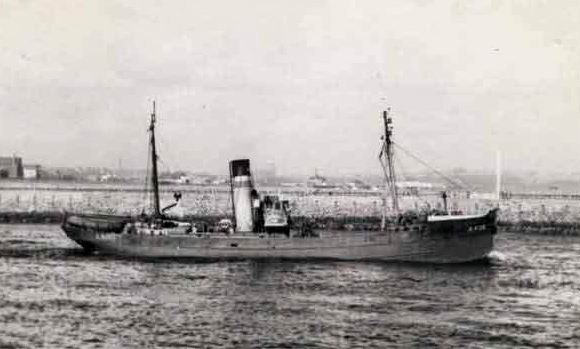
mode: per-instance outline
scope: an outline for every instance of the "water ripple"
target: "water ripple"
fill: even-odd
[[[192,347],[297,348],[471,347],[480,348],[548,347],[559,348],[574,347],[580,340],[580,258],[580,239],[498,233],[495,250],[487,263],[452,266],[400,264],[330,262],[318,263],[258,262],[254,261],[206,263],[202,264],[183,261],[140,261],[85,254],[64,236],[56,226],[22,226],[0,226],[0,323],[0,348],[188,348]]]

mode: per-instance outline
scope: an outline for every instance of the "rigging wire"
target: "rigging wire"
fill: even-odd
[[[167,149],[163,140],[160,136],[159,130],[158,129],[156,134],[157,148],[157,153],[159,154],[163,153],[162,149]],[[158,164],[160,164],[164,166],[167,171],[171,172],[170,166],[169,166],[161,159],[159,155],[158,154],[157,159]]]
[[[157,126],[156,129],[156,139],[157,145],[156,143],[157,153],[157,161],[158,165],[162,165],[163,166],[162,171],[170,172],[171,173],[172,172],[171,167],[170,165],[163,161],[159,155],[159,154],[163,154],[167,155],[170,153],[165,153],[164,154],[163,149],[168,149],[165,142],[164,141],[160,131],[159,126]],[[173,160],[169,158],[170,162],[175,162],[170,160]]]
[[[393,195],[392,190],[387,182],[388,182],[390,177],[389,176],[387,166],[384,160],[383,159],[383,155],[385,151],[385,141],[383,141],[379,155],[379,161],[383,170],[385,181],[384,186],[385,184],[385,190],[388,190],[391,195]]]
[[[400,159],[395,157],[395,161],[397,165],[399,176],[401,178],[406,181],[410,180],[409,179],[404,168]],[[417,199],[422,199],[422,198],[418,193],[418,192],[411,190],[407,191],[403,191],[409,194],[408,195]]]
[[[157,159],[159,165],[160,163],[163,167],[163,170],[170,173],[172,172],[171,169],[171,167],[167,164],[158,156]],[[162,174],[163,171],[161,171]]]
[[[395,178],[390,176],[389,165],[388,160],[384,158],[386,151],[387,145],[384,139],[382,145],[379,155],[379,161],[383,170],[385,181],[385,189],[383,199],[384,200],[383,207],[383,220],[386,219],[386,216],[395,213],[399,210],[398,206],[398,197],[399,195],[397,190]],[[391,213],[387,214],[387,210],[390,206]],[[387,198],[387,192],[391,199],[391,203]]]
[[[470,187],[459,179],[456,181],[446,175],[433,167],[426,162],[421,159],[417,156],[401,146],[397,143],[393,143],[397,148],[412,158],[438,175],[448,182],[453,186],[464,190],[468,190],[473,191]]]
[[[151,143],[149,142],[147,154],[147,163],[145,181],[144,192],[142,196],[142,202],[146,201],[146,200],[149,195],[149,205],[145,207],[143,207],[143,211],[146,208],[150,210],[152,210],[153,201],[151,196],[153,195],[149,189],[151,180],[150,176],[151,158],[150,153],[151,155]]]

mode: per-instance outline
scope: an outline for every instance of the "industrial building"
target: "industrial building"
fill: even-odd
[[[0,157],[0,178],[22,179],[24,174],[22,158],[14,156],[10,157]]]
[[[23,178],[26,179],[32,179],[30,180],[39,179],[40,177],[40,165],[23,165]]]

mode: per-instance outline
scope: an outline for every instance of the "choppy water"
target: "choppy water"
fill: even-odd
[[[284,263],[230,262],[200,264],[181,262],[144,262],[85,255],[54,226],[0,226],[0,347],[107,348],[174,348],[178,347],[197,348],[341,348],[438,347],[509,348],[535,346],[546,347],[580,347],[580,238],[529,236],[500,233],[496,240],[496,250],[490,263],[455,266],[361,263]]]

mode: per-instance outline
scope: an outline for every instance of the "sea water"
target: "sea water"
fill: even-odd
[[[26,225],[0,225],[0,348],[324,348],[457,347],[461,348],[580,347],[580,238],[500,233],[496,236],[496,247],[488,262],[462,265],[431,265],[388,263],[318,262],[257,262],[253,261],[202,263],[182,261],[143,261],[84,254],[79,247],[67,239],[58,226]]]

